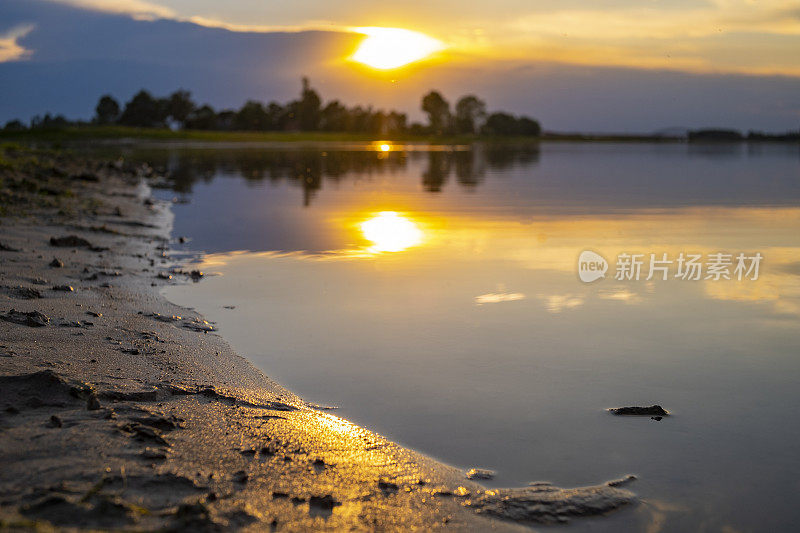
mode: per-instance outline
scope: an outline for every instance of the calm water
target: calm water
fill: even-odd
[[[639,508],[601,520],[575,523],[572,529],[649,529],[655,531],[772,531],[793,529],[800,520],[800,427],[795,420],[800,372],[800,155],[797,146],[733,146],[546,144],[539,147],[435,148],[391,146],[387,153],[374,146],[322,146],[290,150],[276,147],[136,149],[127,155],[148,159],[171,170],[177,197],[175,234],[192,238],[187,249],[206,252],[201,269],[219,274],[194,285],[169,288],[167,296],[214,319],[234,348],[274,378],[310,401],[339,407],[338,414],[451,464],[497,470],[496,485],[511,486],[542,479],[564,486],[597,483],[632,472],[640,478],[631,488],[645,499]],[[647,280],[647,261],[641,280],[614,280],[616,257],[621,253],[664,254],[762,253],[758,280],[675,280]],[[577,256],[586,249],[602,254],[611,264],[605,278],[587,285],[577,278]],[[674,415],[661,421],[611,416],[605,407],[661,404]]]

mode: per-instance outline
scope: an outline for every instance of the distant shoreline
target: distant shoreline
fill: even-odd
[[[466,144],[476,142],[501,143],[572,142],[602,142],[715,144],[724,143],[767,143],[800,144],[795,140],[755,139],[742,138],[733,140],[709,139],[691,141],[685,137],[653,135],[623,134],[592,134],[547,132],[539,136],[525,136],[489,137],[477,135],[463,136],[394,135],[387,137],[361,133],[264,131],[171,130],[151,128],[136,128],[121,126],[71,126],[57,129],[42,129],[19,131],[0,131],[0,140],[17,141],[65,142],[87,140],[177,140],[219,142],[403,142],[439,144]]]

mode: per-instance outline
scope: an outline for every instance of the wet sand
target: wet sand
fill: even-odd
[[[8,527],[47,527],[89,529],[282,530],[515,530],[610,512],[636,503],[635,495],[615,483],[565,490],[543,483],[515,489],[488,489],[466,478],[465,473],[395,444],[304,401],[271,380],[232,350],[200,315],[167,302],[158,291],[167,282],[170,205],[151,198],[147,182],[160,179],[149,168],[76,159],[69,156],[13,150],[5,155],[13,164],[3,171],[0,229],[0,427],[0,525]]]

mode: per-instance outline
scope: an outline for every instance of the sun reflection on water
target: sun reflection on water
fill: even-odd
[[[421,243],[423,239],[423,232],[416,223],[409,218],[394,211],[382,211],[359,225],[364,237],[374,244],[369,248],[369,252],[398,252]]]

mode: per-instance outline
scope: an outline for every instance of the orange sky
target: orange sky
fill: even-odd
[[[423,32],[446,43],[454,57],[475,55],[503,59],[553,60],[585,64],[681,69],[696,72],[727,72],[800,75],[800,2],[776,0],[577,0],[554,1],[496,0],[490,3],[468,3],[452,0],[434,2],[413,0],[394,4],[352,0],[345,3],[316,0],[299,0],[289,3],[258,0],[229,0],[223,4],[215,0],[56,0],[62,3],[131,14],[143,18],[171,18],[242,30],[308,29],[313,28],[347,29],[360,26],[399,27]]]

